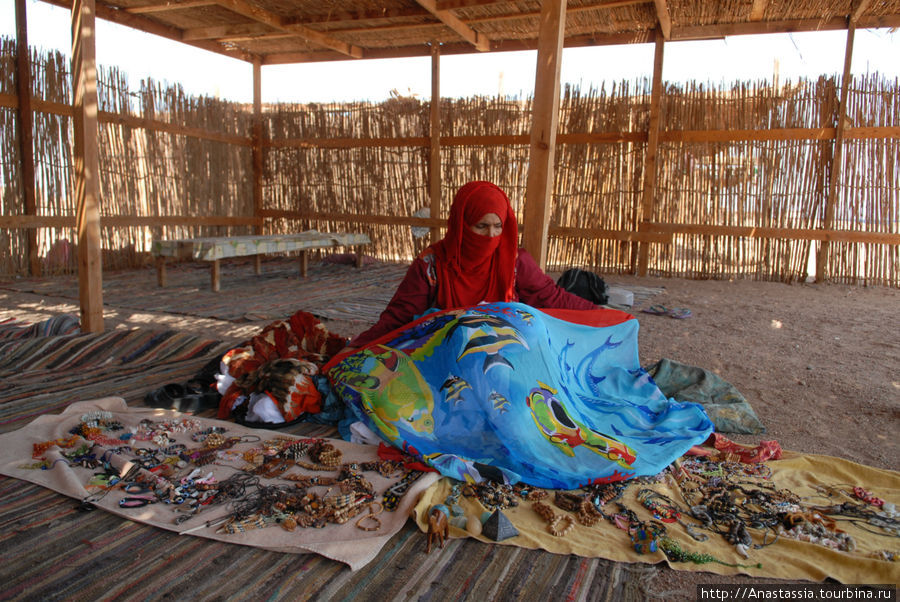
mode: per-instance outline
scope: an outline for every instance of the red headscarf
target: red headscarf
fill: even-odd
[[[436,269],[438,282],[437,301],[440,307],[445,309],[473,305],[483,302],[510,301],[514,299],[514,276],[518,244],[518,233],[516,217],[506,194],[494,184],[484,181],[472,181],[460,188],[453,200],[448,221],[448,231],[443,239],[432,245],[438,264]],[[494,238],[475,233],[470,228],[489,212],[499,216],[502,222],[502,233]]]

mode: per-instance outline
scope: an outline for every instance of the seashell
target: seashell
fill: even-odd
[[[465,527],[467,532],[471,534],[476,536],[482,534],[482,523],[480,519],[473,515],[467,518]]]

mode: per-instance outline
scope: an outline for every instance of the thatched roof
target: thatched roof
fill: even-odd
[[[98,17],[240,59],[268,64],[429,55],[433,43],[441,44],[441,54],[536,49],[541,5],[538,0],[96,0]],[[844,29],[852,16],[858,28],[900,27],[900,0],[567,0],[565,47],[645,42],[654,40],[658,30],[668,41],[719,38],[726,35]],[[70,0],[46,0],[68,8]]]

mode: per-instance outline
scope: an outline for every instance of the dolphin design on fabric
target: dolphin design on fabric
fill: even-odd
[[[507,326],[505,327],[494,327],[490,332],[478,331],[478,335],[471,338],[467,341],[462,353],[457,357],[457,361],[470,354],[481,352],[486,354],[483,366],[483,372],[487,373],[491,368],[502,365],[512,368],[512,364],[499,353],[506,345],[517,344],[528,350],[528,345],[518,334],[514,328]]]

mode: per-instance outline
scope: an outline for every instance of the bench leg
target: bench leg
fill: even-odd
[[[255,258],[255,274],[257,275],[261,275],[261,255],[258,254],[254,256]]]
[[[159,287],[165,287],[167,283],[166,264],[166,257],[157,257],[156,261],[157,273],[157,282]]]
[[[301,250],[299,255],[300,265],[300,276],[306,279],[308,270],[308,256],[307,251]]]
[[[220,260],[217,259],[212,261],[211,268],[211,287],[213,292],[220,292]]]

